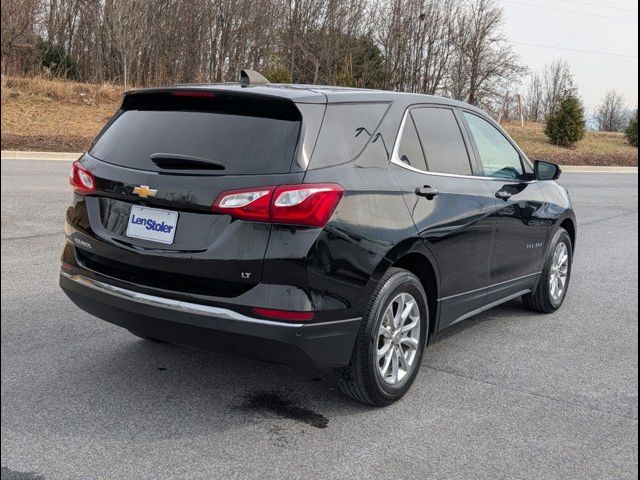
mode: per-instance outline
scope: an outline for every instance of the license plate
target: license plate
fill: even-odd
[[[172,244],[174,239],[178,216],[177,212],[139,206],[132,206],[126,233],[127,236],[166,244]]]

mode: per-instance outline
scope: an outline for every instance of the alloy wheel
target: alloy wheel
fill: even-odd
[[[410,293],[400,293],[390,302],[385,311],[376,337],[377,347],[376,355],[378,372],[386,384],[395,385],[399,383],[413,371],[420,343],[421,318],[418,303]]]
[[[553,256],[549,278],[549,283],[550,295],[554,301],[559,301],[562,297],[565,291],[568,278],[569,266],[569,252],[565,243],[561,242],[556,247]]]

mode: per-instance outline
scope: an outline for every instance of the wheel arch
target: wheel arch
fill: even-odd
[[[409,271],[418,277],[427,295],[429,315],[429,334],[434,333],[437,321],[438,309],[437,305],[438,291],[438,287],[436,279],[435,271],[430,261],[423,255],[416,252],[412,252],[401,257],[392,266],[398,268],[402,268]]]
[[[425,244],[421,239],[414,239],[401,243],[391,250],[379,264],[372,279],[375,279],[371,288],[372,290],[388,269],[393,267],[405,269],[418,277],[427,295],[429,314],[429,333],[437,332],[438,317],[439,313],[438,306],[438,302],[440,287],[440,273],[437,260],[434,254]]]
[[[559,227],[565,229],[569,235],[571,242],[572,249],[575,250],[576,244],[576,226],[574,220],[568,217],[560,222]]]

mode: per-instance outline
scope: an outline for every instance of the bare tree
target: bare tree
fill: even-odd
[[[36,49],[37,39],[37,15],[42,7],[41,0],[4,0],[0,2],[1,14],[1,30],[0,37],[2,60],[2,71],[14,74],[24,73],[35,68],[37,61]]]
[[[540,122],[544,121],[544,95],[543,78],[538,72],[532,74],[526,91],[525,100],[525,116],[528,122]]]
[[[467,101],[473,104],[488,107],[502,97],[511,84],[526,71],[519,63],[518,58],[502,32],[504,19],[502,10],[494,0],[474,0],[457,17],[458,31],[456,35],[456,58],[449,77],[448,92],[455,98]]]
[[[455,26],[455,19],[461,10],[462,5],[454,0],[429,1],[426,10],[421,15],[421,20],[424,24],[424,41],[422,49],[422,84],[421,93],[435,94],[442,90],[446,76],[454,54],[455,38],[456,31]]]
[[[570,68],[567,62],[563,60],[556,60],[547,65],[539,71],[532,73],[526,85],[526,91],[524,100],[525,106],[525,116],[528,121],[537,122],[544,122],[549,114],[552,112],[562,99],[569,95],[576,95],[576,89],[574,85],[573,78]]]
[[[106,0],[105,5],[104,17],[107,30],[107,35],[110,41],[115,56],[118,60],[117,66],[119,67],[123,84],[126,90],[128,83],[128,77],[130,74],[130,67],[136,60],[136,55],[140,46],[138,40],[145,32],[143,27],[141,15],[138,14],[139,8],[139,4],[134,0]]]
[[[501,33],[502,11],[492,0],[303,0],[79,0],[2,0],[2,37],[3,73],[8,60],[20,59],[22,54],[16,50],[17,39],[37,50],[41,43],[61,55],[74,67],[74,76],[85,81],[116,81],[131,85],[154,85],[166,83],[204,81],[219,82],[236,79],[240,68],[247,67],[268,71],[274,69],[295,82],[374,87],[452,96],[481,105],[499,104],[508,86],[522,71],[506,39]],[[36,74],[39,64],[35,60],[25,69]]]
[[[433,94],[438,93],[443,87],[445,77],[451,61],[454,49],[455,17],[457,11],[461,8],[460,3],[454,0],[395,0],[383,3],[378,15],[378,39],[384,58],[384,68],[385,88]]]
[[[568,62],[561,60],[555,60],[543,69],[543,85],[544,93],[543,97],[544,119],[552,112],[563,98],[574,93],[575,89],[573,78]]]
[[[594,117],[600,131],[617,132],[623,131],[627,125],[628,117],[627,110],[625,106],[624,97],[615,90],[608,90],[603,99],[596,109]]]

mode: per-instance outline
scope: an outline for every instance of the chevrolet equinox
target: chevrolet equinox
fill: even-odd
[[[567,294],[576,239],[576,220],[567,191],[556,183],[560,167],[540,160],[532,164],[509,136],[487,114],[471,105],[434,96],[345,88],[269,84],[252,72],[244,72],[240,84],[178,86],[135,90],[125,94],[122,105],[98,135],[87,153],[74,163],[69,179],[75,193],[67,214],[59,284],[81,309],[144,338],[239,354],[281,363],[309,363],[334,368],[342,391],[354,399],[374,405],[387,405],[404,396],[417,376],[425,348],[434,333],[504,302],[521,297],[526,307],[545,314],[558,310]]]

